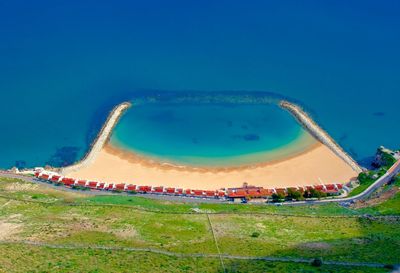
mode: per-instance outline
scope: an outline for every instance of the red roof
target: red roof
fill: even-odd
[[[323,185],[317,185],[313,187],[317,190],[320,191],[324,189]]]
[[[110,190],[112,190],[114,186],[114,184],[112,183],[110,184],[108,184],[105,188],[105,189]]]
[[[120,184],[116,184],[115,187],[116,190],[124,190],[125,186],[125,184],[121,183]]]
[[[215,196],[216,194],[216,192],[214,191],[205,191],[206,195],[206,196],[211,197]]]
[[[162,186],[160,187],[154,187],[153,192],[160,193],[164,192],[163,191],[163,187]]]
[[[75,182],[75,180],[71,178],[63,178],[61,182],[65,185],[68,186],[73,185]]]
[[[305,188],[308,192],[309,191],[315,187],[311,186],[305,186]]]
[[[60,178],[60,176],[54,175],[53,175],[51,179],[51,181],[55,181],[55,182],[59,180]]]
[[[324,185],[326,186],[326,190],[331,191],[332,190],[336,190],[335,185],[333,184],[327,184],[329,185]]]
[[[223,191],[218,191],[218,195],[219,197],[223,197],[227,194]]]
[[[232,192],[228,193],[228,197],[231,198],[242,198],[246,197],[246,196],[245,192],[241,191],[242,192]]]
[[[193,190],[193,194],[197,196],[202,196],[203,194],[203,190]]]
[[[41,172],[35,172],[34,175],[35,177],[39,177],[40,173]]]
[[[286,188],[277,188],[275,189],[277,193],[281,193],[285,194],[286,192]]]
[[[96,188],[97,187],[97,183],[99,182],[92,181],[88,183],[88,187],[92,188]]]
[[[135,191],[136,189],[136,185],[135,185],[129,184],[131,185],[127,185],[127,190],[130,191]]]
[[[336,184],[336,185],[339,190],[343,188],[343,185],[341,184]]]
[[[190,195],[191,194],[191,190],[190,189],[186,189],[185,192],[185,194]]]
[[[275,192],[271,189],[265,189],[263,192],[264,195],[266,196],[270,196]]]
[[[80,180],[76,183],[81,186],[85,186],[86,184],[86,180]]]
[[[100,182],[97,187],[97,189],[103,189],[105,185],[105,183],[101,182]]]
[[[149,186],[139,186],[139,189],[138,190],[142,192],[150,192],[151,191],[151,187]]]
[[[49,179],[49,175],[45,174],[41,174],[40,177],[41,179],[48,180]]]
[[[175,188],[166,188],[166,193],[170,194],[174,194],[175,192]]]
[[[180,189],[176,189],[176,193],[179,194],[183,194],[183,189],[179,188]]]

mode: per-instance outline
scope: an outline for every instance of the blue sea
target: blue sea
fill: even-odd
[[[134,99],[149,92],[157,92],[167,97],[174,96],[175,92],[236,92],[241,95],[249,92],[272,93],[298,102],[358,161],[366,166],[380,144],[394,149],[400,147],[399,105],[400,93],[400,2],[395,0],[381,1],[291,1],[287,0],[277,1],[155,1],[26,1],[0,1],[0,168],[47,165],[62,166],[78,160],[84,156],[111,109],[120,102]],[[261,129],[250,133],[259,136],[259,141],[241,141],[246,145],[264,145],[269,136]],[[290,142],[294,128],[279,128],[286,136],[279,145]],[[157,141],[154,145],[134,146],[150,154],[157,153]],[[244,119],[252,117],[252,110],[244,105],[239,107]],[[235,146],[236,152],[256,152],[261,147],[253,148]],[[234,121],[238,115],[227,111],[225,118]],[[139,119],[132,108],[125,118]],[[196,131],[199,139],[205,138],[204,132]],[[116,131],[115,137],[123,142],[123,136]],[[178,135],[169,141],[182,141]],[[265,149],[277,147],[270,142]],[[205,122],[195,128],[206,128]],[[270,122],[266,128],[276,126]]]

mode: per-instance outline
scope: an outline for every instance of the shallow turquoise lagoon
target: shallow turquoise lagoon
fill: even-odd
[[[209,166],[241,165],[264,161],[269,158],[274,159],[286,155],[288,149],[294,152],[307,148],[312,141],[305,141],[305,137],[312,138],[301,127],[290,114],[273,104],[257,105],[235,104],[178,104],[158,103],[134,106],[124,115],[114,132],[111,139],[112,144],[137,153],[163,161],[179,164]]]

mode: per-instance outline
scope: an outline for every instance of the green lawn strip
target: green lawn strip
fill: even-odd
[[[327,260],[362,262],[399,263],[400,251],[398,247],[400,243],[400,223],[396,222],[375,221],[353,218],[341,218],[340,220],[332,218],[315,218],[272,216],[234,216],[228,217],[221,215],[210,215],[219,244],[222,253],[236,254],[245,253],[249,255],[260,256],[302,257],[307,258],[322,257]]]
[[[348,196],[350,197],[355,196],[363,192],[364,191],[371,185],[376,181],[372,180],[370,181],[369,181],[365,183],[360,185],[351,191]]]
[[[331,216],[358,215],[357,211],[333,203],[314,206],[285,206],[263,205],[241,204],[224,204],[196,203],[185,203],[164,201],[148,199],[143,197],[129,196],[93,196],[95,197],[84,198],[77,202],[81,204],[96,205],[100,204],[109,205],[119,205],[157,212],[174,213],[192,213],[196,212],[213,213],[230,213],[234,214],[245,213],[256,213],[275,214],[294,215],[317,216]]]

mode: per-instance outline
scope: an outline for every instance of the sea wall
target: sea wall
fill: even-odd
[[[125,102],[116,106],[110,113],[107,119],[95,140],[93,142],[88,152],[82,160],[73,165],[63,168],[59,170],[61,174],[64,174],[74,172],[87,165],[94,161],[101,150],[109,139],[111,135],[114,128],[120,119],[127,109],[131,107],[131,103]]]
[[[327,132],[323,130],[320,126],[318,126],[308,114],[303,111],[303,109],[296,105],[287,101],[281,101],[279,104],[281,108],[288,110],[302,125],[312,135],[318,140],[327,146],[331,150],[339,157],[347,163],[352,169],[358,173],[363,171],[356,161],[341,148]]]

